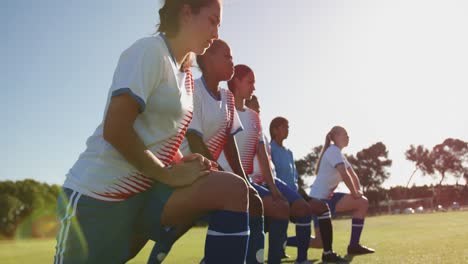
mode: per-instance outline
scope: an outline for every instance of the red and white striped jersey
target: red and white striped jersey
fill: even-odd
[[[235,137],[241,161],[244,170],[247,175],[253,174],[254,164],[254,158],[256,154],[257,149],[257,145],[259,142],[263,142],[262,131],[259,115],[254,111],[248,108],[244,108],[243,112],[238,110],[238,114],[244,129],[241,132],[237,133]],[[223,155],[218,159],[218,163],[225,169],[229,171],[232,171],[223,153]]]
[[[254,182],[258,184],[261,184],[265,182],[264,175],[261,170],[257,154],[254,159],[254,168],[252,174],[249,175],[253,181]],[[270,165],[272,176],[274,178],[276,178],[275,168],[271,158],[271,149],[268,138],[267,139],[266,135],[262,132],[263,141],[265,145],[267,152],[268,158]]]
[[[208,89],[202,76],[202,78],[196,80],[194,87],[194,113],[192,121],[189,126],[188,130],[196,133],[200,135],[211,153],[214,159],[217,160],[225,145],[230,134],[233,135],[242,130],[242,126],[237,112],[235,108],[233,93],[226,89],[220,89],[220,98],[215,98]],[[184,140],[181,146],[181,152],[185,155],[191,152],[187,139]]]
[[[108,96],[105,112],[106,114],[111,97],[129,93],[139,104],[140,112],[134,123],[134,129],[145,145],[151,151],[166,165],[177,159],[181,159],[179,148],[192,117],[193,111],[193,80],[190,70],[181,72],[171,53],[162,34],[141,39],[123,52],[119,60]],[[100,124],[87,142],[87,147],[72,168],[68,172],[64,187],[72,189],[94,198],[109,201],[121,201],[150,188],[154,182],[137,171],[110,143],[103,138],[103,124]]]

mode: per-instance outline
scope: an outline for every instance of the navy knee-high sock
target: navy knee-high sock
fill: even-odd
[[[304,217],[300,217],[295,219],[296,229],[296,234],[298,242],[298,250],[297,261],[300,262],[306,260],[307,260],[307,253],[309,245],[311,232],[311,216],[306,216]]]
[[[328,254],[332,252],[333,232],[331,220],[331,216],[329,211],[326,211],[326,212],[318,216],[318,223],[320,231],[323,244],[323,250],[325,254]]]
[[[289,219],[274,219],[270,218],[269,233],[269,240],[268,263],[271,264],[279,264],[283,255],[284,251],[283,247],[284,241],[284,234],[287,234],[287,230]]]
[[[263,225],[264,224],[263,215],[258,217],[250,217],[249,220],[250,234],[246,262],[248,264],[256,264],[264,262],[264,253],[265,235]]]
[[[210,218],[210,222],[207,233],[205,245],[205,253],[204,262],[207,264],[220,264],[218,263],[234,264],[245,263],[247,248],[249,237],[249,217],[247,212],[224,211],[222,210],[213,212]]]
[[[287,246],[296,247],[298,246],[298,241],[296,236],[290,236],[292,237],[288,237],[287,240]]]
[[[153,248],[148,260],[148,264],[159,264],[163,262],[163,261],[170,251],[177,238],[176,233],[176,228],[171,228],[163,231],[160,241],[157,241]]]
[[[351,234],[350,245],[358,245],[360,241],[360,237],[363,229],[364,223],[364,219],[354,218],[352,218],[352,230]]]

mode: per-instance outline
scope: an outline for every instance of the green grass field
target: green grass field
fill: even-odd
[[[361,242],[377,250],[376,254],[354,257],[350,263],[464,263],[468,263],[468,211],[457,212],[437,213],[417,215],[398,215],[371,217],[367,219]],[[0,241],[0,262],[4,264],[23,263],[53,263],[55,239],[47,240],[32,240]],[[198,263],[202,256],[204,239],[206,230],[202,228],[194,228],[175,245],[171,253],[164,263]],[[334,220],[334,250],[344,256],[350,233],[350,219]],[[139,255],[127,263],[145,263],[153,243],[151,242],[146,245]],[[309,249],[309,259],[315,263],[320,263],[321,250]],[[292,256],[296,256],[295,248],[287,248],[287,253]],[[289,231],[290,236],[294,234],[294,227],[290,224]],[[288,260],[283,263],[293,263],[295,260]]]

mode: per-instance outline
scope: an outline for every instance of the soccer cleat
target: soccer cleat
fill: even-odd
[[[375,252],[375,250],[371,248],[366,247],[359,244],[355,245],[349,245],[347,249],[348,254],[351,255],[355,255],[370,254]]]
[[[288,259],[291,257],[285,253],[283,253],[283,256],[282,254],[281,259]]]
[[[348,260],[345,259],[340,256],[334,252],[332,252],[327,254],[323,253],[322,256],[322,261],[324,264],[329,263],[349,263]]]

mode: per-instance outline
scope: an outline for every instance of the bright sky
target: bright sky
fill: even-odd
[[[410,144],[421,144],[429,148],[449,137],[468,140],[467,100],[468,96],[468,1],[462,0],[366,0],[293,0],[225,0],[221,36],[232,47],[235,63],[249,64],[256,73],[258,95],[262,108],[263,125],[267,128],[271,119],[280,114],[290,120],[290,138],[285,142],[299,160],[313,147],[324,143],[326,132],[337,123],[348,129],[352,141],[345,152],[352,154],[379,141],[385,144],[393,161],[390,178],[383,186],[405,185],[414,168],[413,164],[405,160],[404,155]],[[84,149],[86,139],[101,121],[107,94],[119,54],[137,39],[150,35],[158,21],[157,12],[162,2],[156,0],[91,0],[69,1],[47,0],[5,0],[0,10],[1,37],[0,43],[2,91],[0,143],[3,150],[0,155],[0,180],[15,180],[30,178],[45,182],[61,184],[66,173]],[[437,182],[416,175],[415,184]]]

